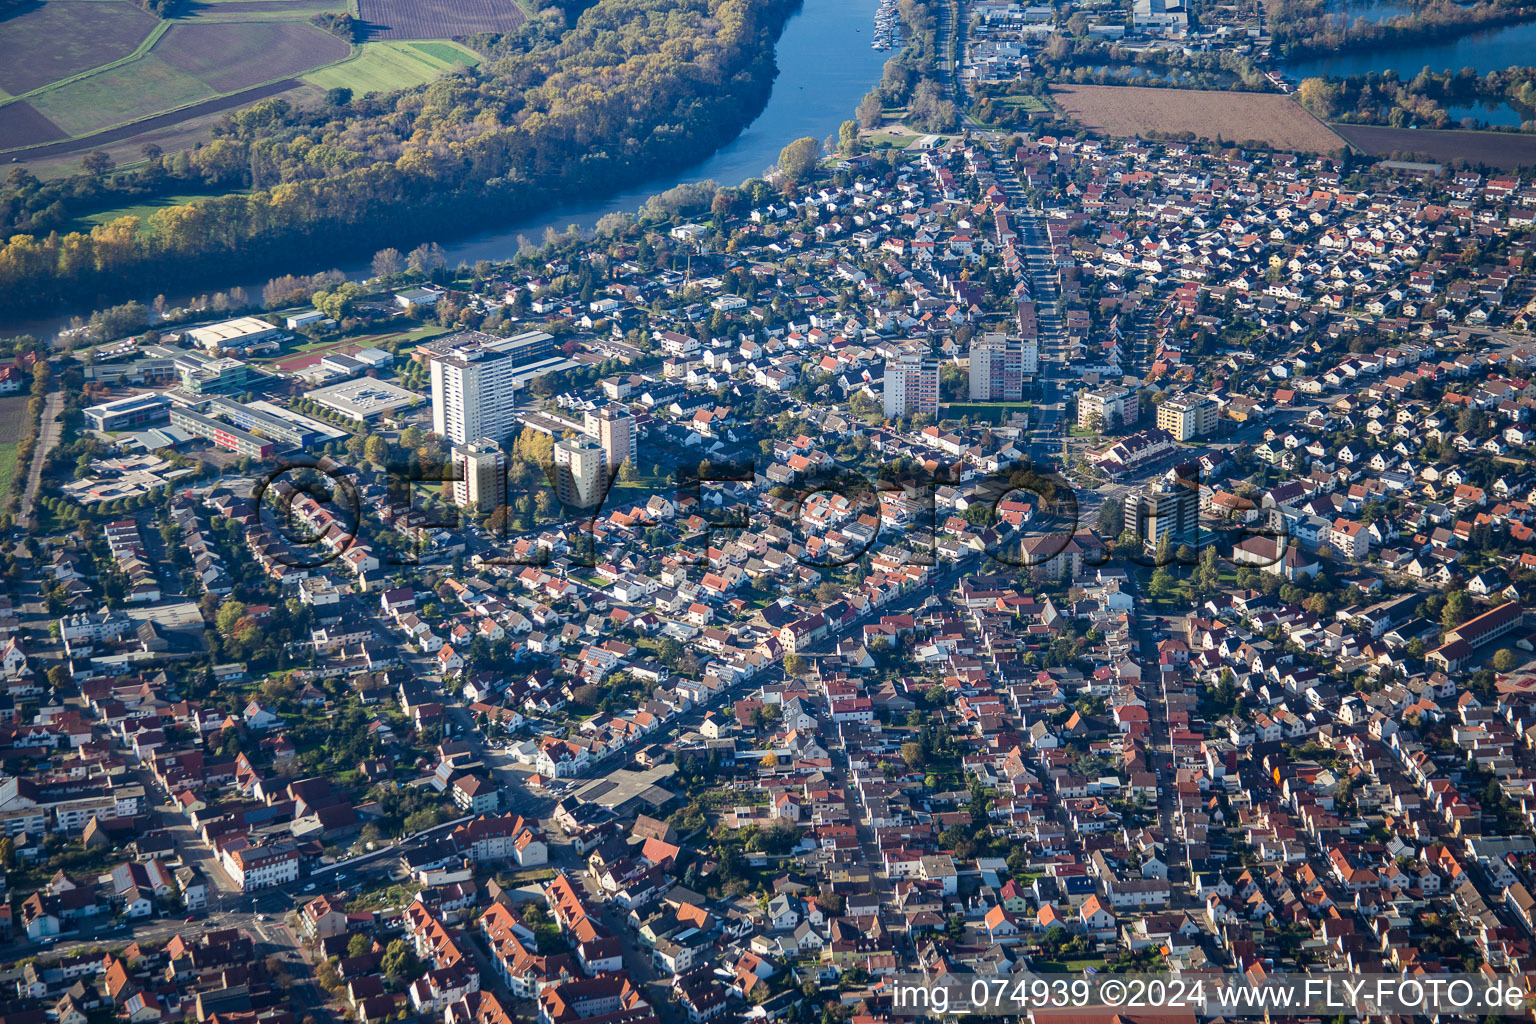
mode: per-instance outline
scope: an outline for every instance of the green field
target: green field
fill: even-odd
[[[172,67],[154,54],[145,54],[129,63],[38,92],[31,97],[32,105],[66,132],[78,136],[148,116],[215,95],[214,90],[193,76]]]
[[[199,0],[198,4],[186,14],[185,20],[190,22],[219,21],[257,22],[262,21],[291,21],[321,13],[344,13],[350,10],[349,0],[288,0],[280,9],[265,0]]]
[[[472,51],[448,41],[372,41],[361,44],[352,57],[302,76],[304,81],[322,88],[349,88],[359,97],[371,92],[385,92],[427,83],[452,67],[461,65],[476,66],[480,60]]]
[[[1038,98],[1033,96],[1011,96],[1009,97],[999,97],[998,102],[1003,105],[1019,108],[1030,113],[1042,113],[1049,112],[1050,107]]]
[[[31,396],[25,392],[0,399],[0,436],[9,440],[0,443],[0,506],[8,499],[13,486],[22,486],[17,478],[18,458],[18,440],[26,431],[28,425],[26,411]]]
[[[1027,412],[1034,404],[1029,402],[996,402],[992,403],[950,403],[941,407],[941,418],[957,420],[969,415],[973,421],[984,421],[1000,424],[1006,423],[1010,415],[1015,412]]]
[[[175,194],[146,200],[140,203],[124,205],[82,216],[71,222],[65,230],[89,231],[95,225],[104,224],[125,216],[135,216],[144,221],[154,212],[160,209],[188,203],[200,199],[233,194],[244,194],[249,191],[236,189],[205,193],[195,193]]]
[[[18,455],[18,443],[14,442],[0,443],[0,504],[9,499],[12,486],[20,483],[17,479]]]

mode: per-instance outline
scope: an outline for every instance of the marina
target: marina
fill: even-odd
[[[871,48],[875,50],[889,50],[899,46],[900,28],[900,20],[895,0],[882,0],[875,14],[875,33]]]

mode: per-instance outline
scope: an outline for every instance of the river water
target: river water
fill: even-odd
[[[836,132],[840,124],[853,116],[857,103],[878,81],[891,52],[871,49],[877,0],[805,0],[801,9],[788,20],[775,50],[779,72],[764,111],[735,138],[706,159],[685,170],[639,182],[622,192],[580,203],[564,205],[456,242],[442,241],[449,264],[511,258],[517,251],[519,234],[540,244],[546,226],[561,230],[574,223],[588,229],[609,212],[634,212],[651,196],[680,184],[712,180],[721,185],[737,185],[774,165],[784,144],[806,135],[821,140]]]
[[[607,212],[634,212],[651,196],[680,184],[711,180],[731,186],[766,172],[786,143],[807,136],[821,140],[835,133],[842,122],[852,117],[859,101],[880,79],[884,63],[894,52],[871,49],[877,0],[804,0],[802,7],[787,20],[775,50],[778,72],[764,110],[739,135],[707,158],[681,171],[643,180],[622,191],[556,207],[513,222],[498,224],[474,236],[439,239],[450,266],[482,260],[507,260],[517,253],[520,237],[540,244],[546,227],[562,230],[574,223],[588,230]],[[0,336],[30,333],[40,338],[51,336],[66,324],[69,313],[88,314],[89,308],[28,322],[0,323]],[[341,265],[350,278],[365,277],[372,254],[358,253],[354,263]],[[243,286],[252,296],[260,295],[266,279],[226,282],[219,287]],[[285,273],[306,274],[328,269],[331,264],[285,268]],[[170,304],[174,307],[194,297],[165,289]]]

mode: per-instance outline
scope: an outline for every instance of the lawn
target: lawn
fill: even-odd
[[[969,415],[973,421],[986,421],[998,424],[1006,423],[1010,415],[1016,412],[1026,412],[1034,406],[1032,402],[997,402],[977,403],[951,403],[943,406],[941,410],[943,418],[957,420]]]
[[[215,196],[244,194],[250,190],[222,190],[214,193],[181,193],[146,200],[142,202],[113,208],[81,216],[69,225],[67,230],[89,231],[95,225],[109,223],[116,219],[127,216],[139,217],[142,221],[157,210]]]
[[[33,107],[71,135],[78,136],[139,119],[213,96],[215,91],[192,75],[178,70],[154,54],[147,54],[123,65],[36,93],[31,99]]]
[[[0,503],[5,502],[10,496],[12,487],[17,484],[18,452],[18,442],[12,442],[0,443]]]
[[[26,409],[30,399],[30,394],[17,394],[0,400],[0,438],[12,439],[0,443],[0,505],[8,498],[12,487],[16,482],[18,463],[18,439],[24,434],[27,424]]]
[[[304,75],[302,80],[322,88],[349,88],[358,97],[373,92],[387,92],[422,84],[457,66],[476,66],[480,60],[472,51],[448,41],[413,42],[371,41],[361,45],[351,58]]]

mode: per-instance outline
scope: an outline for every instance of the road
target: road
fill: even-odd
[[[47,394],[41,415],[38,442],[34,448],[24,491],[22,497],[18,521],[28,523],[28,531],[36,531],[37,523],[33,514],[36,495],[40,485],[42,469],[47,457],[59,442],[63,426],[59,421],[64,396],[59,390]]]

